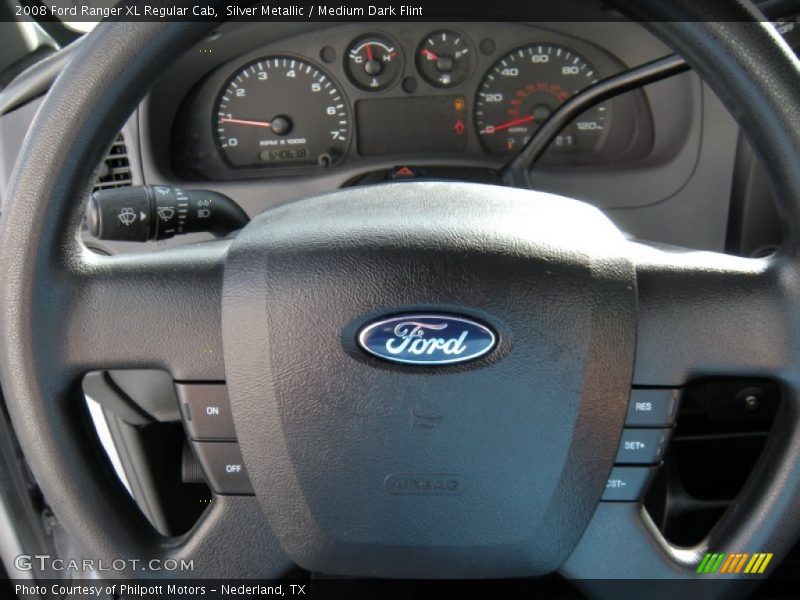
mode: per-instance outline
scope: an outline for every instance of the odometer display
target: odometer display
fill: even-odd
[[[309,156],[309,151],[305,148],[286,148],[284,149],[278,149],[264,150],[259,153],[260,159],[264,162],[289,162],[307,159]]]
[[[284,167],[316,165],[327,166],[338,164],[344,157],[349,146],[351,134],[351,121],[348,103],[334,81],[318,67],[300,59],[282,56],[270,56],[251,62],[230,77],[218,97],[214,122],[218,147],[227,163],[233,168]]]
[[[520,151],[538,128],[555,109],[576,93],[600,79],[595,68],[583,57],[574,51],[558,45],[542,44],[519,48],[497,61],[485,76],[479,87],[475,105],[475,124],[479,138],[489,154],[511,155]],[[557,151],[590,152],[599,149],[608,120],[608,106],[604,103],[588,111],[564,129],[552,143],[551,148]]]

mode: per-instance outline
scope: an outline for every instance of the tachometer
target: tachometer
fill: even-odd
[[[234,168],[263,167],[290,167],[310,165],[328,166],[338,164],[346,154],[351,139],[351,118],[348,104],[335,81],[318,67],[306,61],[286,56],[270,56],[249,63],[229,78],[218,97],[214,119],[218,147],[228,164]]]
[[[503,57],[488,71],[480,85],[475,104],[475,127],[485,148],[490,154],[511,155],[520,150],[552,111],[576,93],[599,79],[597,71],[583,56],[565,47],[551,44],[541,44],[520,48]],[[597,149],[601,143],[609,121],[609,109],[605,102],[588,111],[561,132],[550,147],[556,150],[590,152]]]

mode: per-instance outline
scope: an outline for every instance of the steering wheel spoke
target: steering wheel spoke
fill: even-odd
[[[292,565],[275,538],[255,497],[215,495],[211,504],[188,534],[175,538],[161,536],[149,524],[111,472],[98,459],[101,453],[93,437],[86,435],[82,405],[76,385],[85,372],[93,370],[155,368],[166,370],[177,380],[224,380],[220,325],[223,266],[229,243],[220,241],[125,256],[98,256],[79,246],[69,247],[64,258],[51,263],[46,295],[30,289],[31,324],[37,327],[28,341],[34,361],[48,363],[49,378],[35,378],[46,404],[26,407],[24,419],[37,424],[38,446],[45,447],[47,459],[36,468],[45,481],[58,483],[48,490],[48,500],[68,522],[82,522],[85,531],[94,543],[84,548],[88,555],[108,563],[121,558],[137,559],[113,575],[132,577],[150,576],[270,578],[282,576]],[[236,560],[219,561],[220,551]],[[65,343],[52,344],[56,336]]]
[[[791,300],[792,288],[786,275],[791,271],[785,261],[776,258],[750,259],[709,252],[689,251],[685,249],[663,249],[635,244],[639,307],[636,361],[633,381],[634,385],[677,387],[696,376],[778,376],[792,366],[790,347],[792,324],[786,306]]]
[[[185,246],[149,253],[107,257],[94,255],[85,250],[67,278],[70,293],[67,298],[65,333],[68,344],[64,359],[71,371],[78,373],[99,369],[157,368],[169,372],[175,380],[221,381],[225,378],[222,357],[220,320],[223,266],[228,244],[223,241]]]
[[[753,587],[741,584],[744,576],[716,577],[698,575],[697,568],[706,552],[741,553],[769,552],[780,558],[790,549],[795,539],[775,516],[797,513],[792,504],[800,494],[800,487],[793,476],[795,458],[800,452],[800,415],[797,408],[799,364],[791,340],[798,338],[798,327],[789,306],[797,305],[799,288],[794,264],[785,254],[762,259],[749,259],[720,254],[636,245],[639,317],[634,385],[677,387],[698,376],[756,376],[773,378],[781,383],[784,396],[768,442],[744,489],[705,540],[692,547],[676,547],[666,540],[640,502],[601,502],[577,547],[560,571],[596,598],[610,598],[644,589],[635,580],[674,580],[658,589],[646,588],[650,597],[730,597],[734,594],[746,595]]]
[[[562,574],[573,580],[593,598],[614,598],[638,585],[635,580],[674,580],[668,584],[647,587],[648,598],[673,598],[679,595],[689,598],[727,597],[745,597],[760,580],[744,573],[721,576],[698,574],[698,567],[706,553],[771,553],[776,557],[772,567],[785,557],[795,542],[794,532],[786,526],[785,515],[794,520],[798,514],[796,499],[800,494],[800,488],[794,476],[796,457],[800,451],[796,386],[789,383],[786,387],[786,398],[775,420],[769,441],[745,486],[735,501],[703,541],[692,547],[678,547],[668,542],[658,529],[641,503],[601,502],[577,547],[561,569]]]

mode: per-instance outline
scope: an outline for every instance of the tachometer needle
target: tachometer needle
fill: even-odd
[[[495,126],[488,126],[484,129],[482,133],[490,134],[519,125],[520,125],[534,121],[535,117],[532,115],[527,115],[527,116],[516,119],[509,121],[503,123]]]
[[[219,122],[226,123],[245,125],[267,128],[271,128],[272,124],[270,121],[264,121],[248,120],[222,117]]]

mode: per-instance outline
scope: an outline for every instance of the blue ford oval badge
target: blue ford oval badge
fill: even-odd
[[[470,319],[440,314],[408,314],[379,320],[364,327],[358,335],[358,342],[365,351],[377,357],[394,362],[426,366],[431,366],[460,363],[478,358],[485,355],[495,348],[496,336],[488,327]]]

